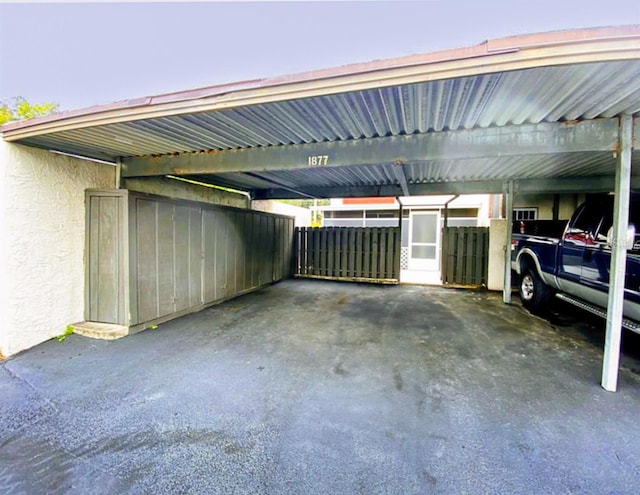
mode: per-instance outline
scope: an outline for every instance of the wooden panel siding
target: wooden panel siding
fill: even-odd
[[[87,269],[86,320],[135,327],[181,315],[291,276],[294,219],[251,210],[241,210],[196,202],[132,193],[125,190],[103,191],[89,190],[87,194]]]
[[[124,218],[121,212],[123,199],[115,196],[97,196],[91,198],[88,203],[87,236],[87,257],[88,261],[87,282],[86,318],[98,322],[121,321],[125,315],[125,307],[121,283],[123,273],[126,269],[125,262],[122,255],[122,239]]]

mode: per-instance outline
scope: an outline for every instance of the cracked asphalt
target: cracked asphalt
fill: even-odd
[[[550,321],[532,317],[517,304],[503,306],[499,293],[410,286],[377,286],[316,281],[289,280],[117,341],[98,341],[74,335],[62,342],[50,341],[0,363],[0,494],[185,494],[533,494],[637,494],[640,486],[640,339],[626,333],[618,393],[609,393],[600,388],[603,323],[570,311],[559,311]]]

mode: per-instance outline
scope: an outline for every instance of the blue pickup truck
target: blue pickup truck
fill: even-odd
[[[533,313],[544,313],[549,306],[550,298],[554,296],[605,318],[608,295],[612,236],[613,210],[613,195],[595,195],[590,197],[576,209],[570,220],[562,225],[553,222],[533,224],[515,222],[511,248],[512,269],[518,273],[518,288],[523,305]],[[632,195],[629,214],[628,246],[625,285],[624,318],[622,326],[640,334],[640,241],[635,234],[635,225],[640,226],[640,195]]]

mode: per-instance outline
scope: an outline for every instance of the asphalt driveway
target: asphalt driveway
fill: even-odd
[[[618,394],[600,389],[601,331],[587,321],[547,321],[529,316],[519,305],[503,306],[500,294],[408,286],[387,287],[312,281],[290,280],[118,341],[104,342],[73,335],[61,343],[53,340],[0,363],[0,494],[68,493],[87,494],[144,493],[268,494],[603,493],[636,494],[640,486],[640,367],[634,339],[623,357]]]

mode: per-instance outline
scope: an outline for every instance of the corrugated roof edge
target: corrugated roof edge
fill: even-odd
[[[315,82],[336,80],[374,73],[383,73],[393,70],[450,63],[497,55],[515,53],[528,49],[628,39],[640,39],[640,24],[614,27],[600,27],[520,35],[488,40],[475,46],[443,50],[430,53],[409,55],[391,59],[378,60],[269,78],[244,81],[127,100],[54,114],[24,121],[9,122],[0,128],[5,140],[14,141],[30,136],[57,131],[103,124],[136,120],[145,118],[215,110],[207,100],[216,99],[221,108],[231,108],[232,95],[242,94],[254,90],[266,90],[297,85],[308,85]],[[496,72],[496,67],[483,61],[479,72]],[[272,91],[273,102],[286,98],[279,97],[287,91]],[[431,76],[431,80],[446,77]],[[248,101],[234,106],[253,103]],[[225,95],[229,96],[226,101],[221,100]],[[636,49],[640,54],[640,44]],[[470,68],[464,67],[461,73]],[[378,82],[380,86],[386,85]],[[331,93],[338,91],[325,91]]]

